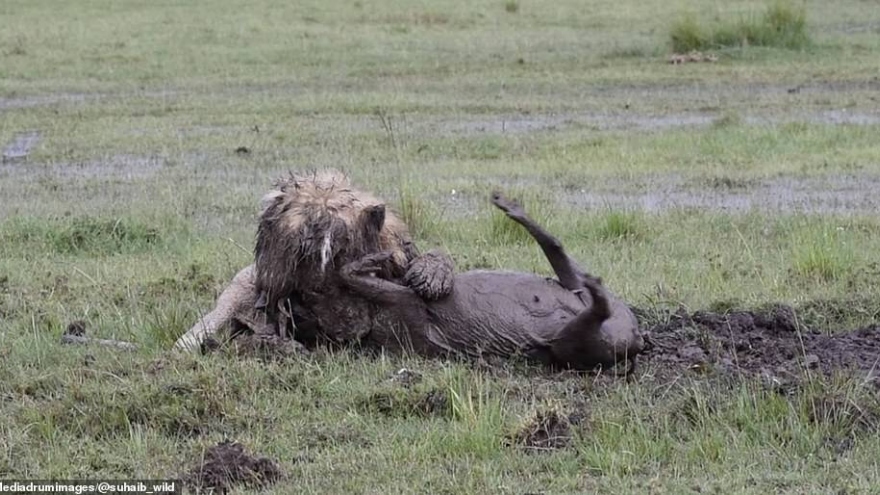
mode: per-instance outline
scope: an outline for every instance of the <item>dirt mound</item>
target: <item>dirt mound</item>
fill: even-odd
[[[641,361],[658,365],[658,369],[735,372],[742,372],[790,378],[802,374],[804,369],[816,370],[826,375],[838,372],[855,372],[863,376],[880,366],[880,326],[874,325],[852,331],[827,335],[806,327],[799,322],[793,309],[786,306],[776,306],[763,311],[733,311],[724,314],[700,311],[690,314],[680,311],[670,316],[667,322],[655,325],[649,331],[646,351]]]
[[[219,494],[226,494],[236,485],[245,485],[251,487],[263,487],[278,481],[282,476],[280,469],[274,461],[264,457],[257,458],[246,453],[243,446],[235,442],[225,441],[207,450],[202,461],[182,477],[185,484],[194,492],[209,492]]]
[[[541,451],[563,448],[569,444],[572,438],[570,419],[554,410],[549,411],[539,411],[533,420],[508,439],[512,444],[518,445],[526,449]]]

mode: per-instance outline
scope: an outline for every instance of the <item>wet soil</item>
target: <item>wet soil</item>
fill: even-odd
[[[301,358],[310,355],[310,351],[301,343],[293,339],[276,335],[271,329],[267,328],[252,332],[237,333],[224,343],[213,337],[208,337],[200,346],[201,353],[206,354],[223,351],[241,358],[252,358],[267,362]]]
[[[880,177],[868,174],[852,174],[817,177],[780,177],[761,180],[757,179],[743,180],[718,178],[710,179],[685,178],[675,175],[665,175],[646,178],[644,186],[633,182],[616,184],[611,180],[600,189],[567,190],[562,196],[560,202],[586,209],[619,208],[656,212],[677,208],[695,208],[704,210],[736,212],[759,211],[813,213],[872,213],[880,210],[880,197],[874,192],[880,188]]]
[[[741,374],[758,376],[777,384],[797,382],[810,371],[826,375],[854,373],[880,383],[880,346],[880,326],[876,325],[830,335],[815,329],[808,328],[798,321],[792,308],[780,305],[761,311],[733,311],[726,313],[699,311],[690,314],[680,311],[670,316],[668,321],[654,325],[648,330],[646,351],[639,359],[640,365],[646,364],[658,374],[690,372],[702,374]]]
[[[3,149],[2,158],[3,163],[27,159],[31,150],[41,140],[41,134],[37,131],[28,131],[16,135],[11,142],[6,145]]]
[[[758,212],[824,214],[873,214],[880,209],[880,197],[875,191],[880,190],[880,176],[867,173],[853,173],[818,176],[785,176],[763,179],[740,179],[725,177],[687,177],[676,174],[654,174],[632,179],[605,179],[593,181],[589,184],[572,184],[548,182],[543,179],[518,178],[491,176],[484,179],[506,188],[531,189],[554,189],[555,203],[550,208],[606,211],[610,209],[656,213],[677,209],[695,209],[705,211],[739,213],[754,211]],[[472,218],[485,211],[486,202],[484,194],[458,191],[429,195],[429,202],[437,206],[438,214],[448,218]]]
[[[246,452],[243,446],[237,442],[224,441],[207,450],[204,455],[190,471],[182,476],[183,483],[194,492],[224,494],[229,492],[238,485],[259,488],[267,486],[281,479],[283,474],[275,462],[265,457],[256,457]]]

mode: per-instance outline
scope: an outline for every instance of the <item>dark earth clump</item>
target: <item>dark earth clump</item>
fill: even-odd
[[[523,428],[508,439],[513,443],[529,450],[545,451],[563,448],[569,444],[572,438],[571,427],[571,422],[568,417],[560,414],[554,410],[549,411],[540,411],[536,414],[534,419]]]
[[[850,331],[828,335],[807,327],[797,319],[795,311],[789,307],[780,305],[761,311],[732,311],[725,313],[698,311],[691,314],[681,310],[670,316],[667,322],[656,324],[649,329],[646,350],[639,360],[640,364],[649,364],[655,370],[679,371],[686,369],[706,373],[714,371],[725,373],[741,372],[762,376],[771,376],[789,379],[802,375],[805,370],[811,370],[828,376],[840,372],[854,372],[864,377],[880,365],[880,326],[874,325]]]
[[[84,337],[86,334],[87,322],[83,320],[75,320],[69,323],[64,333],[67,335],[70,335]]]
[[[236,442],[224,441],[207,450],[202,461],[182,477],[184,484],[196,493],[206,492],[220,494],[225,494],[237,485],[261,488],[278,481],[282,476],[281,470],[274,461],[264,457],[255,457],[247,453],[242,445]]]

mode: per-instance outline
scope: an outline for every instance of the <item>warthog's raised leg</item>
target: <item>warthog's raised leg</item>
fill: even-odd
[[[524,227],[538,243],[555,272],[562,286],[578,294],[584,300],[582,293],[585,288],[591,297],[592,305],[563,327],[550,344],[553,355],[563,364],[578,368],[587,363],[613,364],[621,355],[627,357],[641,351],[644,343],[642,338],[637,332],[637,321],[625,304],[610,295],[602,285],[601,279],[588,273],[566,253],[560,241],[530,218],[518,203],[495,191],[492,195],[492,202],[510,218]]]
[[[498,192],[493,192],[492,197],[492,203],[504,212],[511,219],[524,227],[532,236],[539,245],[555,272],[561,284],[566,288],[573,291],[584,290],[587,279],[594,279],[579,264],[566,253],[560,241],[530,218],[521,206],[516,202],[505,197]]]

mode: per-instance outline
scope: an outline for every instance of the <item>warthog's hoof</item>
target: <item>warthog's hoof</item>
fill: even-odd
[[[509,218],[526,218],[526,213],[522,206],[516,201],[508,198],[496,190],[492,195],[491,199],[493,204],[504,212]]]

